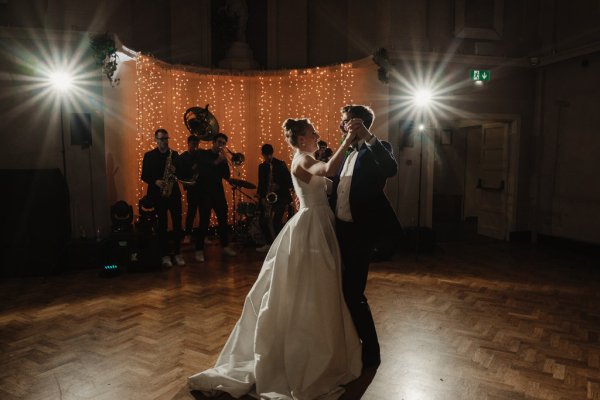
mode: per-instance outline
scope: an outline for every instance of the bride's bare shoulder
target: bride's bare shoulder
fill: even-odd
[[[311,158],[312,160],[313,164],[315,160],[307,154],[301,154],[297,156],[296,155],[297,159],[292,164],[292,174],[298,179],[307,184],[309,183],[313,175],[306,170],[311,164]]]

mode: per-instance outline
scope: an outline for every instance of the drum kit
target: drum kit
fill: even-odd
[[[253,197],[244,192],[243,189],[256,189],[256,185],[244,180],[232,178],[228,181],[232,188],[234,220],[233,229],[234,233],[240,241],[248,242],[253,244],[264,243],[264,237],[260,227],[258,206],[256,201],[254,201]],[[239,201],[237,197],[237,193],[246,196],[249,201]]]

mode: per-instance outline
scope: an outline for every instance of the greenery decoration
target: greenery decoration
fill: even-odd
[[[117,50],[113,36],[107,33],[90,36],[90,46],[94,54],[97,65],[102,67],[102,71],[107,77],[111,83],[111,87],[119,84],[119,79],[114,79],[113,77],[116,71],[118,63],[118,59]]]
[[[379,48],[374,52],[372,59],[375,64],[379,66],[378,71],[378,79],[383,83],[389,83],[389,73],[391,68],[391,64],[388,56],[386,48]]]

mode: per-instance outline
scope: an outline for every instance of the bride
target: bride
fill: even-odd
[[[287,119],[283,125],[287,141],[295,150],[291,168],[294,187],[300,202],[300,209],[284,227],[271,246],[256,282],[246,297],[242,313],[214,367],[190,377],[188,381],[191,390],[198,390],[209,396],[215,396],[225,392],[236,398],[248,394],[256,398],[285,400],[338,399],[344,391],[341,386],[359,377],[361,370],[361,345],[342,294],[341,275],[341,259],[334,228],[335,219],[327,201],[325,176],[332,175],[338,170],[354,137],[351,132],[346,135],[341,146],[327,163],[315,160],[312,156],[318,148],[319,136],[309,119]]]

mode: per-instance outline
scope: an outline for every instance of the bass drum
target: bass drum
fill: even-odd
[[[257,214],[255,217],[251,218],[248,222],[248,227],[247,231],[249,239],[255,245],[263,245],[267,242],[263,234],[260,224],[260,219]]]
[[[240,202],[237,207],[237,211],[238,213],[247,217],[252,217],[256,215],[257,213],[257,205],[256,203],[248,202]]]

